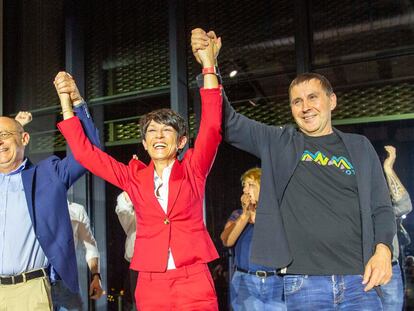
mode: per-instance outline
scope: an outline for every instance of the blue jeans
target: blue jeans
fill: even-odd
[[[388,284],[381,286],[383,294],[382,300],[383,306],[384,311],[401,311],[403,307],[404,299],[404,291],[401,273],[401,270],[399,264],[394,264],[392,271],[393,275],[391,280]]]
[[[62,280],[58,280],[52,284],[51,288],[53,307],[54,310],[64,311],[68,310],[72,311],[78,310],[82,310],[82,301],[81,297],[79,293],[72,293],[64,284]]]
[[[276,275],[262,278],[249,274],[238,271],[235,271],[230,285],[231,305],[234,311],[244,310],[249,311],[285,311],[286,307],[283,298],[283,278]]]
[[[363,278],[361,275],[342,275],[320,276],[296,275],[284,275],[284,291],[286,306],[289,311],[302,310],[351,311],[376,311],[383,310],[380,298],[375,289],[365,292],[362,282]]]

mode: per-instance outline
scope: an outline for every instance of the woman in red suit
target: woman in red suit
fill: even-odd
[[[214,285],[206,263],[219,257],[204,224],[202,209],[206,179],[214,160],[221,138],[222,98],[214,68],[214,55],[221,40],[210,41],[208,49],[198,52],[202,62],[204,78],[204,88],[200,90],[202,105],[200,129],[193,149],[187,150],[182,160],[177,160],[177,155],[187,142],[186,123],[181,116],[169,109],[162,109],[151,112],[143,117],[140,121],[143,145],[151,157],[151,161],[148,166],[137,160],[131,160],[128,165],[119,162],[92,144],[85,136],[80,122],[73,114],[67,86],[68,78],[56,78],[55,85],[61,101],[64,120],[57,125],[65,137],[76,159],[94,174],[117,186],[128,193],[134,205],[138,230],[135,243],[134,253],[131,263],[131,269],[139,271],[138,281],[135,296],[139,311],[156,310],[218,310]]]

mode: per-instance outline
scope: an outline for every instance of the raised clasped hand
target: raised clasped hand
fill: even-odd
[[[54,83],[57,92],[60,98],[63,94],[65,94],[69,95],[72,102],[75,105],[82,101],[82,98],[76,84],[74,79],[69,73],[62,71],[55,76]]]
[[[214,31],[209,31],[207,34],[202,28],[197,28],[192,30],[191,35],[191,41],[192,51],[197,61],[202,64],[202,60],[198,52],[210,47],[212,48],[213,58],[214,62],[212,65],[212,67],[215,63],[222,45],[221,38],[217,38],[217,37]],[[214,44],[211,47],[210,43],[212,40]]]

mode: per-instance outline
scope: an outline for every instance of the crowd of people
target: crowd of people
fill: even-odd
[[[193,147],[182,152],[188,141],[188,128],[185,120],[172,109],[158,109],[143,116],[140,121],[142,144],[151,159],[150,163],[144,163],[134,156],[128,164],[121,163],[102,150],[97,130],[74,79],[69,73],[59,72],[53,81],[61,104],[63,120],[57,124],[72,151],[63,160],[53,155],[34,165],[23,153],[31,137],[22,127],[30,120],[30,114],[22,113],[15,118],[0,117],[0,259],[0,310],[50,310],[54,308],[81,309],[82,305],[79,295],[75,246],[80,240],[85,245],[87,262],[91,273],[90,297],[98,300],[103,291],[100,281],[99,255],[87,215],[82,206],[67,201],[67,191],[87,170],[122,190],[117,200],[116,213],[127,236],[124,255],[131,268],[130,279],[137,310],[219,310],[213,279],[207,265],[219,256],[204,224],[203,207],[206,181],[222,140],[259,158],[262,167],[249,169],[241,177],[243,192],[240,199],[241,206],[230,215],[221,235],[224,246],[234,249],[234,271],[230,284],[230,298],[232,310],[403,310],[403,280],[398,260],[401,255],[396,228],[402,231],[400,218],[412,210],[408,193],[394,172],[396,148],[385,146],[388,156],[382,167],[376,151],[366,137],[341,131],[332,126],[331,114],[337,105],[337,98],[330,83],[324,76],[314,73],[299,74],[291,83],[288,91],[291,113],[296,125],[270,126],[254,121],[236,112],[226,96],[217,67],[217,59],[223,42],[213,31],[207,32],[197,27],[191,34],[191,46],[195,59],[202,67],[199,82],[202,106],[200,127]]]

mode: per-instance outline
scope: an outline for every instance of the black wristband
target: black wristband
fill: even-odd
[[[91,279],[95,278],[93,277],[97,275],[99,279],[100,280],[101,280],[101,276],[100,273],[93,273],[92,272]]]

